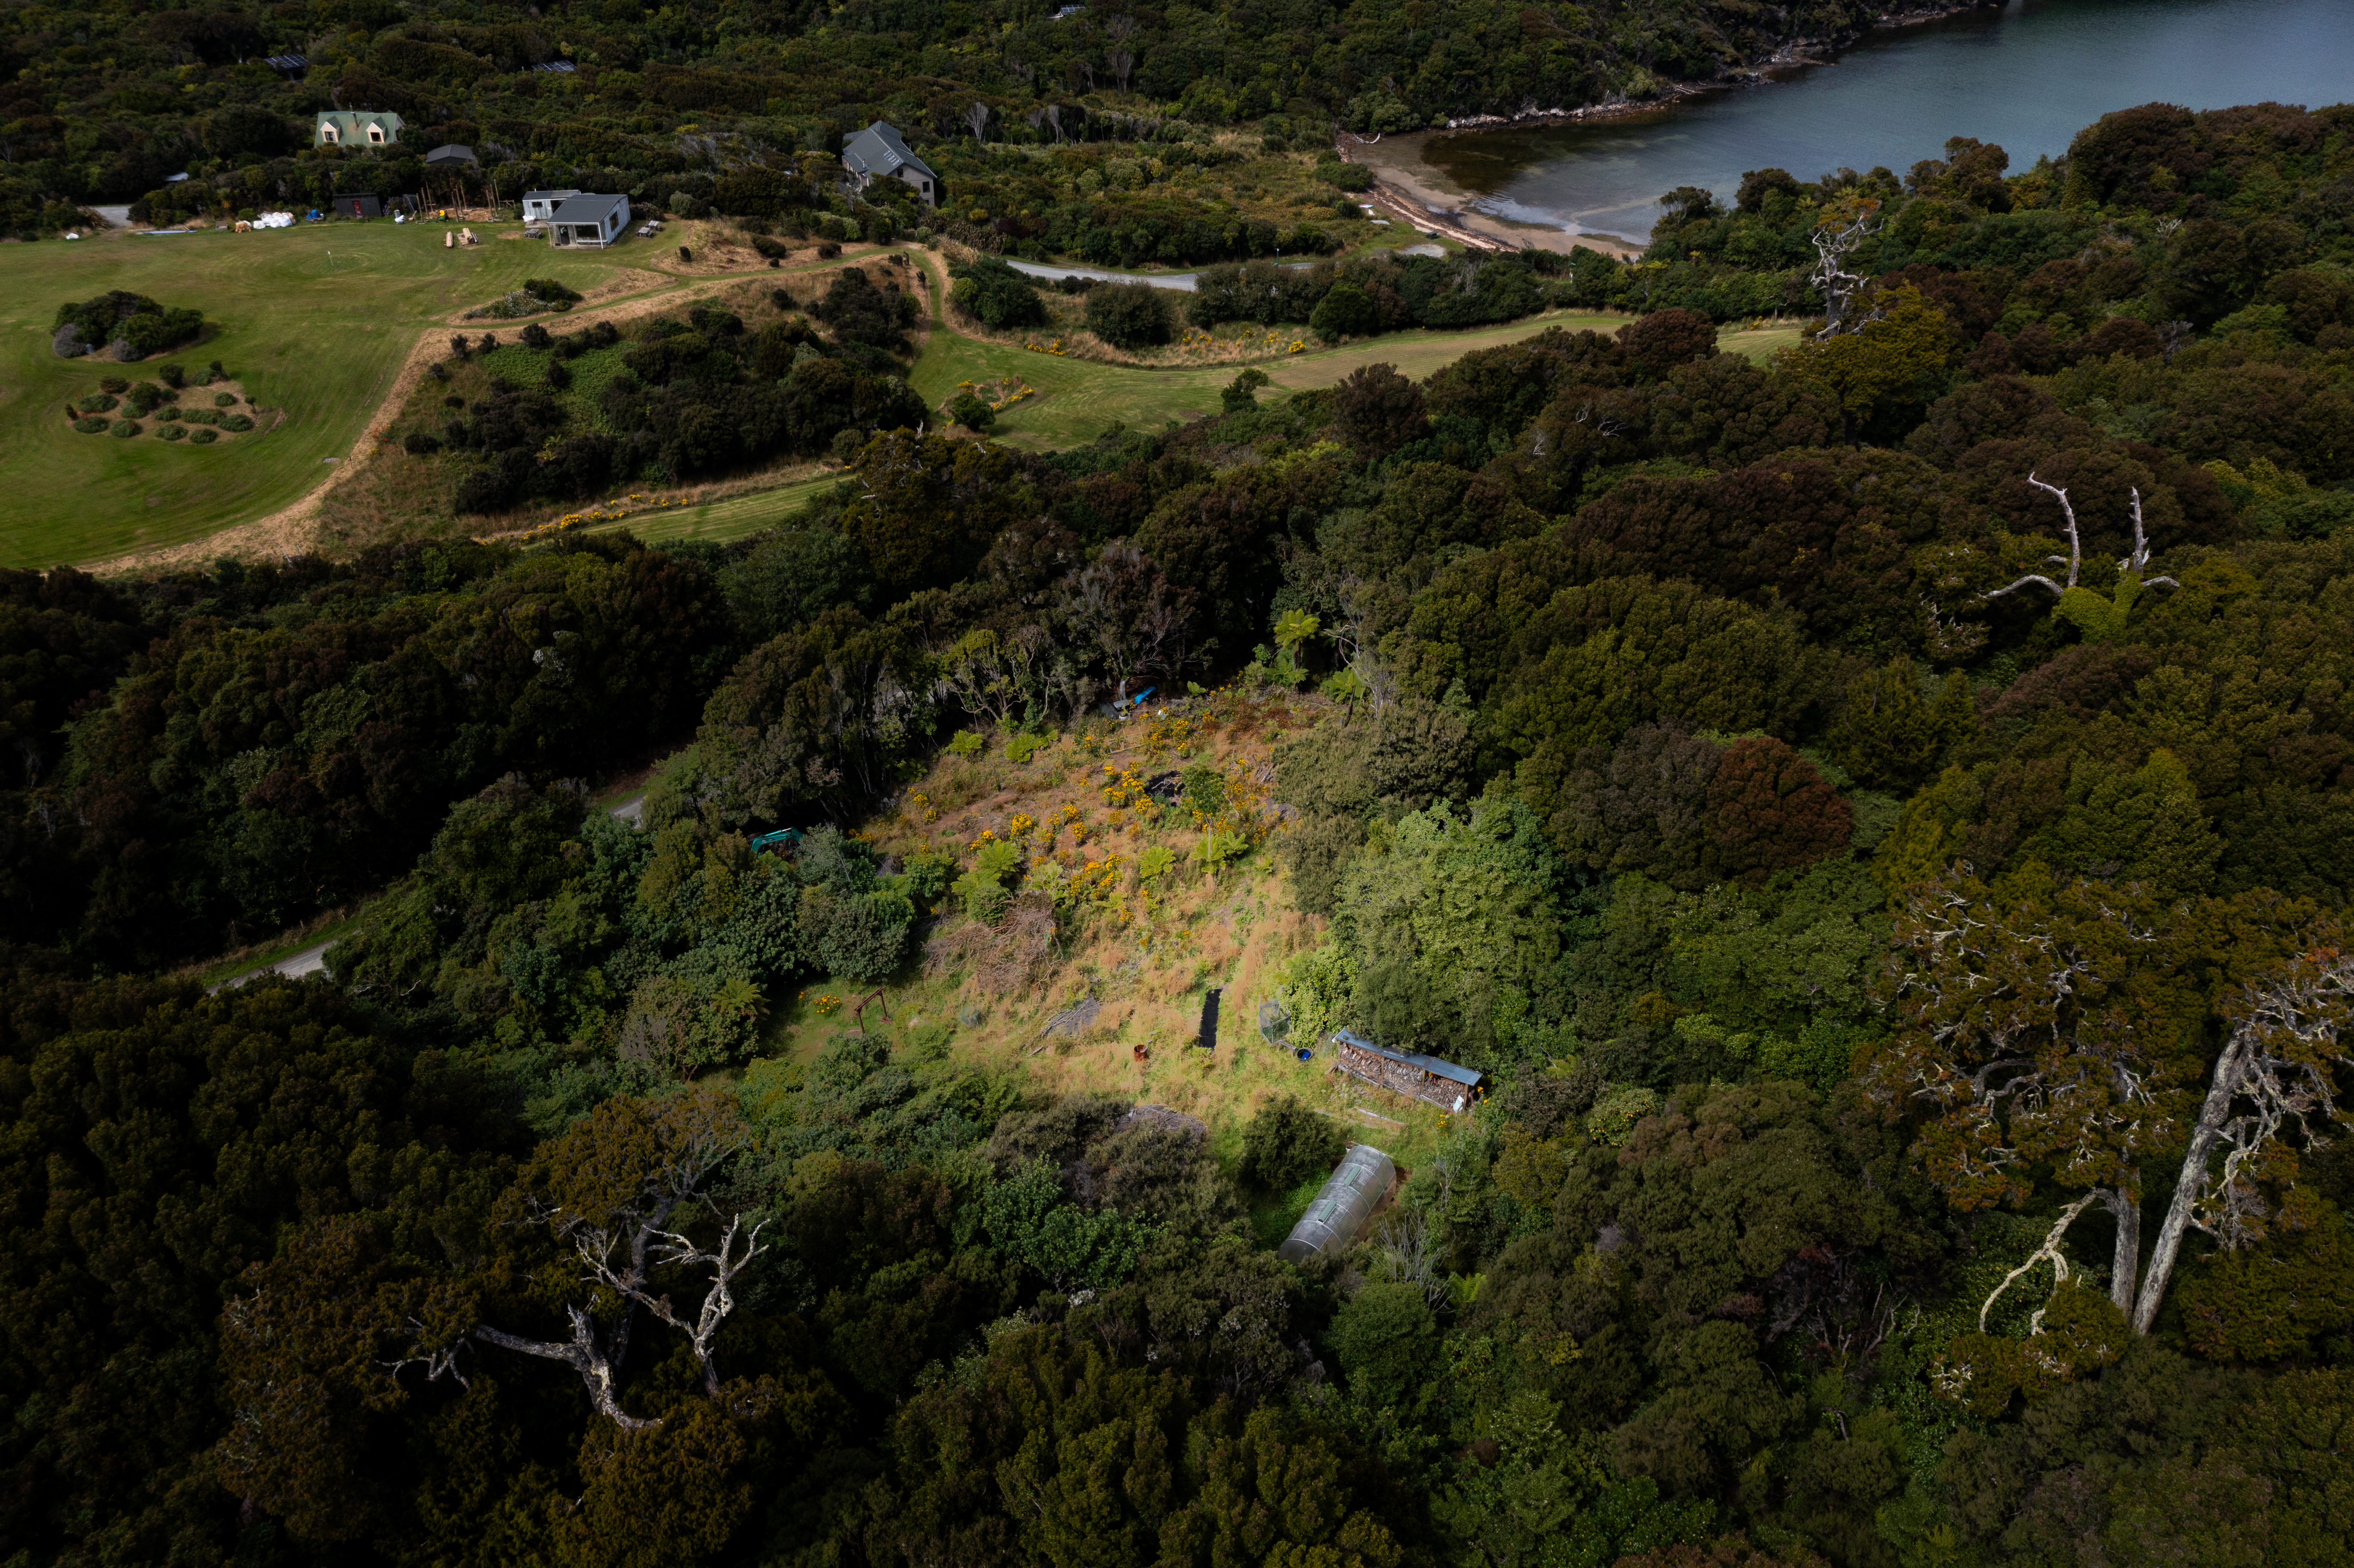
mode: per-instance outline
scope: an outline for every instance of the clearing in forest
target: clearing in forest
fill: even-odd
[[[1223,1157],[1236,1156],[1244,1125],[1267,1099],[1288,1093],[1411,1168],[1435,1150],[1443,1124],[1437,1110],[1336,1073],[1323,1044],[1277,1022],[1272,1041],[1261,1032],[1264,1003],[1281,1005],[1286,964],[1324,939],[1326,920],[1295,907],[1273,853],[1289,814],[1272,796],[1277,745],[1310,728],[1333,706],[1320,696],[1228,688],[1171,709],[1149,706],[1123,723],[1047,738],[994,732],[953,745],[860,832],[885,856],[947,848],[969,866],[989,852],[1029,867],[1023,895],[991,925],[973,919],[952,890],[922,952],[896,980],[878,989],[817,978],[779,1001],[748,1078],[812,1061],[827,1043],[855,1028],[884,1036],[898,1050],[1003,1066],[1037,1090],[1109,1092],[1202,1118]],[[1313,1181],[1254,1217],[1277,1240],[1318,1185]],[[1197,1044],[1204,994],[1219,990],[1221,1021],[1214,1050]],[[1060,923],[1047,914],[1047,898],[1065,906]]]

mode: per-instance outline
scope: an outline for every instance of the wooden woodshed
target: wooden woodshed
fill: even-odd
[[[1462,1112],[1485,1096],[1484,1074],[1430,1055],[1394,1050],[1375,1044],[1345,1028],[1327,1037],[1336,1067],[1371,1084],[1423,1100],[1448,1112]]]

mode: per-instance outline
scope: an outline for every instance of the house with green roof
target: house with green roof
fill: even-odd
[[[386,147],[399,141],[403,122],[398,114],[387,111],[319,111],[314,129],[314,146]]]

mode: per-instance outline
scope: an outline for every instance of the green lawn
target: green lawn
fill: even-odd
[[[1013,444],[1049,450],[1090,442],[1116,420],[1136,429],[1155,429],[1169,419],[1215,412],[1235,366],[1161,370],[1110,366],[985,343],[936,326],[909,381],[935,407],[960,383],[1020,376],[1039,393],[1001,415],[991,434]],[[1467,353],[1526,337],[1553,326],[1615,334],[1628,318],[1561,313],[1467,334],[1414,331],[1386,335],[1335,350],[1307,353],[1266,365],[1277,385],[1295,391],[1332,385],[1363,365],[1385,362],[1419,379]],[[830,476],[716,501],[698,507],[644,514],[602,529],[628,527],[648,542],[678,538],[734,539],[770,525],[835,481]],[[1725,332],[1720,346],[1762,362],[1797,336],[1797,327],[1776,325],[1752,332]]]
[[[23,567],[93,561],[182,542],[259,518],[294,502],[319,482],[326,460],[351,453],[419,332],[443,316],[498,298],[529,276],[552,276],[583,291],[655,255],[651,246],[626,244],[610,252],[557,253],[540,243],[487,238],[479,247],[444,249],[441,225],[329,224],[242,235],[221,231],[156,237],[125,236],[0,247],[0,469],[8,474],[8,526],[0,532],[0,564]],[[57,358],[48,347],[57,306],[117,288],[205,312],[207,338],[164,357],[197,372],[218,357],[263,407],[285,408],[289,418],[271,433],[204,448],[143,438],[123,440],[74,434],[59,413],[65,401],[96,391],[101,376],[152,377],[161,360],[131,366]]]
[[[513,291],[527,276],[551,276],[586,291],[620,269],[661,260],[661,249],[633,242],[609,252],[556,252],[539,243],[493,238],[472,249],[444,249],[441,226],[341,223],[242,235],[224,231],[0,246],[0,466],[9,477],[8,528],[0,531],[0,566],[30,567],[97,562],[186,542],[265,516],[300,499],[358,444],[412,344],[451,314]],[[207,336],[166,357],[196,373],[217,357],[264,408],[285,409],[287,420],[266,433],[207,447],[73,433],[61,410],[108,375],[152,377],[160,362],[133,366],[56,358],[48,346],[56,307],[114,288],[205,312]],[[1143,429],[1216,409],[1235,366],[1144,370],[1056,357],[934,330],[910,380],[936,406],[961,381],[1021,376],[1039,392],[1002,416],[996,435],[1023,447],[1055,449],[1093,440],[1115,420]],[[1333,384],[1362,365],[1384,361],[1418,378],[1465,353],[1560,325],[1615,332],[1625,317],[1555,314],[1470,333],[1408,332],[1266,364],[1278,387],[1297,390]],[[732,537],[761,528],[801,502],[822,480],[631,521],[648,537]],[[1792,328],[1726,335],[1725,346],[1760,358],[1796,335]],[[515,323],[483,323],[510,337]]]
[[[1801,334],[1801,329],[1796,323],[1772,324],[1755,330],[1721,330],[1718,341],[1720,349],[1725,352],[1739,353],[1759,364],[1766,364],[1782,348],[1797,344]]]
[[[979,341],[936,329],[910,376],[911,386],[935,407],[964,381],[993,380],[1019,375],[1038,395],[1002,413],[991,434],[1012,444],[1054,450],[1092,440],[1117,420],[1134,429],[1158,429],[1167,421],[1218,412],[1221,390],[1239,373],[1237,365],[1162,369],[1111,366]],[[1554,313],[1496,327],[1467,332],[1409,331],[1380,336],[1336,349],[1310,351],[1262,364],[1277,386],[1295,391],[1331,386],[1366,364],[1387,363],[1417,380],[1469,352],[1515,341],[1556,326],[1613,333],[1627,323],[1625,317]]]
[[[724,543],[774,525],[810,499],[839,482],[835,475],[829,474],[776,487],[726,497],[698,505],[644,511],[621,521],[592,525],[586,531],[599,533],[627,529],[642,542],[652,543],[691,539]]]

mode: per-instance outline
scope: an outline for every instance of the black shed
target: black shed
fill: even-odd
[[[353,218],[377,218],[383,216],[382,198],[372,193],[337,193],[331,197],[332,209],[335,216]]]

